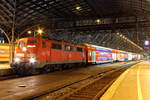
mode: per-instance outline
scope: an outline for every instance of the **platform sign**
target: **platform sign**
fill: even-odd
[[[146,40],[144,43],[144,49],[148,52],[150,53],[150,40]]]
[[[145,44],[144,42],[145,46],[150,46],[150,41],[146,40],[148,41],[145,41]]]

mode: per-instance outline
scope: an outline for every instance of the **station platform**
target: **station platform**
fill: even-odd
[[[111,86],[100,99],[101,100],[150,100],[150,61],[145,61],[143,62],[142,62],[133,66],[124,72]]]
[[[47,93],[48,91],[52,91],[57,89],[58,88],[65,86],[66,84],[70,84],[84,79],[95,75],[99,73],[114,69],[122,67],[126,67],[133,64],[137,63],[137,61],[132,61],[134,62],[128,62],[127,61],[126,66],[124,62],[120,62],[112,64],[98,65],[92,65],[88,67],[84,67],[80,68],[66,70],[55,72],[47,74],[38,75],[26,77],[12,79],[0,81],[0,100],[28,100],[28,98],[40,95],[44,93]]]

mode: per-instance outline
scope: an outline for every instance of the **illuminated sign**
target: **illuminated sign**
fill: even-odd
[[[145,46],[150,46],[150,41],[145,41],[144,45],[145,43]]]

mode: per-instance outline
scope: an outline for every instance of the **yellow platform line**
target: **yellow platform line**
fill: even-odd
[[[129,71],[129,69],[128,69],[122,74],[121,75],[113,84],[112,86],[111,84],[111,86],[105,93],[101,98],[100,100],[111,100],[116,91],[120,84],[128,73]]]
[[[140,71],[141,67],[139,66],[138,65],[137,78],[137,82],[138,94],[138,100],[143,100],[142,92],[141,89],[140,76]]]

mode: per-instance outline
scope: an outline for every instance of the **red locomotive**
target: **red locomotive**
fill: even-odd
[[[86,54],[85,47],[80,45],[64,42],[62,41],[48,40],[41,38],[31,37],[27,37],[29,38],[23,38],[18,41],[18,44],[16,49],[14,62],[12,66],[13,67],[19,71],[19,72],[24,73],[25,69],[28,71],[32,70],[33,69],[39,69],[43,68],[47,70],[45,71],[54,70],[54,68],[62,68],[61,64],[64,67],[70,67],[76,64],[85,64],[86,62]],[[24,72],[21,72],[22,71]]]
[[[36,69],[41,69],[47,71],[52,71],[55,69],[61,69],[65,67],[70,67],[74,66],[78,64],[83,64],[92,63],[92,64],[109,62],[118,61],[124,61],[125,59],[130,60],[132,60],[133,56],[137,55],[139,60],[140,59],[144,56],[137,54],[135,54],[123,51],[117,50],[112,49],[99,46],[92,45],[88,44],[76,44],[64,42],[65,41],[47,40],[42,38],[34,37],[26,37],[28,38],[23,38],[18,41],[18,44],[15,53],[15,57],[14,62],[12,65],[12,67],[20,73],[24,74],[24,73],[32,71]]]

